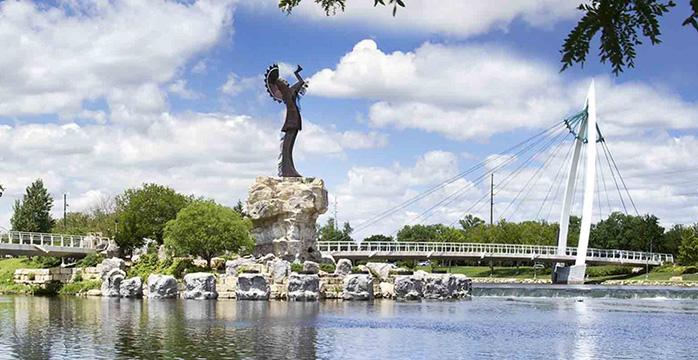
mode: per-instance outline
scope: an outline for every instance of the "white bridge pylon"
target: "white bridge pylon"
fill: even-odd
[[[584,278],[587,250],[588,249],[592,218],[593,202],[595,191],[596,164],[597,150],[596,146],[598,138],[597,127],[595,85],[593,79],[586,98],[586,115],[582,119],[576,136],[574,149],[568,173],[563,201],[557,250],[559,255],[564,255],[567,247],[570,213],[574,196],[576,179],[579,167],[582,146],[586,146],[585,157],[585,172],[581,226],[578,247],[574,266],[566,270],[561,282],[583,282]]]

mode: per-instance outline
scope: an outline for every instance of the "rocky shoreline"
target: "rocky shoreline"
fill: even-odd
[[[315,301],[325,299],[339,299],[347,301],[380,299],[411,300],[429,299],[434,300],[460,299],[469,297],[473,281],[464,275],[418,271],[413,272],[385,263],[370,263],[354,268],[348,259],[340,259],[336,264],[335,271],[331,273],[321,271],[318,263],[310,261],[303,262],[301,271],[292,271],[292,263],[269,254],[259,258],[245,257],[225,262],[225,273],[190,273],[185,275],[181,281],[170,275],[150,274],[144,283],[140,277],[126,278],[126,263],[120,258],[106,259],[95,268],[75,269],[63,269],[54,272],[65,282],[73,281],[77,277],[99,278],[102,282],[100,289],[93,289],[76,295],[109,297],[162,299],[179,298],[201,300],[225,299],[258,300]],[[47,275],[39,279],[31,275],[33,270],[21,269],[15,273],[15,282],[25,284],[55,281],[50,271],[44,271]]]

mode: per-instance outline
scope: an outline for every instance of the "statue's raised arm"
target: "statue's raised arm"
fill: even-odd
[[[299,64],[294,74],[296,77],[297,81],[291,88],[296,96],[299,95],[297,94],[303,95],[304,89],[305,91],[306,84],[305,80],[301,77],[300,73],[303,69]]]

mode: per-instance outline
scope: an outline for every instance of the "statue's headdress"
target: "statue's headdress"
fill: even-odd
[[[270,96],[277,102],[282,103],[283,101],[282,92],[277,88],[276,81],[279,77],[279,68],[277,64],[273,64],[267,68],[265,75],[265,80],[264,78],[266,88]]]

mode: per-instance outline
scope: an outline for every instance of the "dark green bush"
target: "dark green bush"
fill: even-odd
[[[193,264],[193,260],[188,258],[175,258],[167,268],[163,268],[163,273],[165,274],[174,276],[176,278],[181,279],[185,275],[189,273],[198,272],[203,272],[209,270],[206,268],[197,266]]]
[[[590,277],[604,277],[609,276],[628,275],[632,274],[632,267],[624,266],[620,266],[609,265],[605,266],[591,266],[586,268],[586,274]]]
[[[698,273],[698,266],[686,266],[681,273],[682,275],[685,274],[693,274]]]
[[[88,267],[94,267],[98,265],[103,261],[105,257],[103,255],[96,253],[92,253],[80,260],[76,263],[76,266],[81,268]]]
[[[58,294],[58,293],[62,287],[62,283],[59,281],[52,281],[43,285],[31,285],[31,294],[38,296],[52,296]]]
[[[303,269],[303,268],[302,264],[298,263],[292,263],[291,266],[291,271],[294,272],[298,273],[302,271]]]
[[[143,254],[136,263],[135,263],[128,269],[127,274],[128,277],[132,277],[139,276],[143,282],[146,282],[148,277],[151,273],[155,273],[159,271],[160,265],[157,254]]]
[[[319,265],[320,270],[321,270],[328,273],[333,273],[335,270],[335,265],[330,263],[323,263]]]
[[[414,270],[416,266],[417,262],[415,261],[407,261],[401,260],[403,261],[397,261],[395,265],[401,268],[405,268]]]
[[[60,266],[62,262],[61,258],[57,257],[45,256],[38,256],[40,257],[36,257],[32,260],[41,268],[51,268]]]

